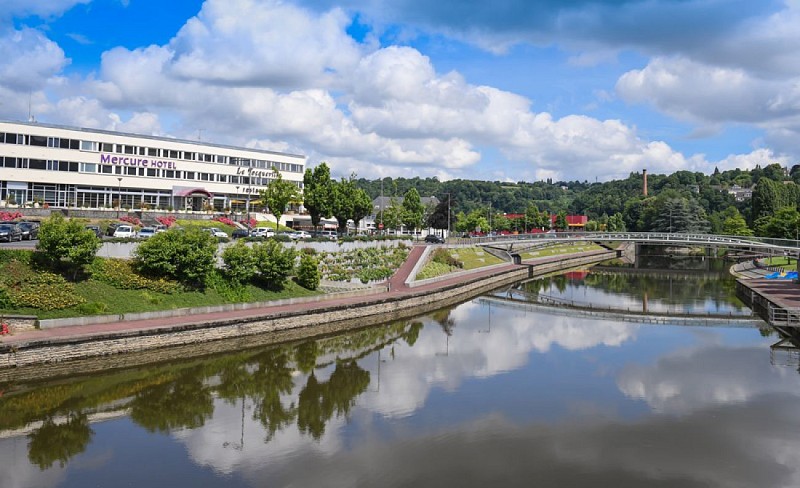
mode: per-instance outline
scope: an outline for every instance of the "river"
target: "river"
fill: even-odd
[[[4,488],[118,486],[149,487],[504,487],[649,486],[800,487],[800,377],[794,357],[777,355],[769,346],[778,340],[763,329],[734,322],[750,312],[734,298],[731,278],[716,271],[675,274],[604,270],[578,272],[523,284],[409,320],[315,340],[80,377],[0,386],[0,485]],[[600,305],[641,308],[644,294],[651,311],[731,314],[733,321],[712,326],[657,325],[555,312],[524,303],[538,292]]]

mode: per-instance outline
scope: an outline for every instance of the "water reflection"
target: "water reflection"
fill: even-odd
[[[800,419],[797,407],[800,377],[795,370],[770,364],[769,342],[757,329],[669,327],[556,315],[507,306],[488,296],[410,320],[317,340],[37,385],[5,385],[0,402],[0,446],[8,461],[0,466],[0,487],[91,486],[123,474],[133,485],[165,486],[530,486],[533,479],[550,486],[791,486],[799,480],[797,465]],[[128,453],[136,457],[137,464],[159,468],[127,469]]]

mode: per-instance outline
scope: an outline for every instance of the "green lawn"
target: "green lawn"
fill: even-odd
[[[531,259],[566,254],[598,250],[603,250],[604,248],[593,243],[585,242],[579,243],[571,243],[559,244],[538,248],[521,254],[522,259]]]
[[[768,258],[764,260],[765,264],[769,266],[781,266],[793,269],[796,267],[797,263],[796,259],[782,256],[776,257]]]

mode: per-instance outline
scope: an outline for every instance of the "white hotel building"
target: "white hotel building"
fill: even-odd
[[[301,189],[306,160],[303,156],[184,140],[42,124],[0,121],[0,201],[20,205],[35,202],[55,207],[123,208],[182,209],[202,210],[209,205],[220,211],[226,208],[245,211],[245,205],[274,179],[276,170],[280,172],[284,180],[294,182]]]

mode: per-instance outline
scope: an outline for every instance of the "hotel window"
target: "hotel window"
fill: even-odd
[[[68,165],[68,169],[66,169],[70,172],[79,172],[79,163],[75,162],[69,162]]]
[[[195,174],[196,173],[187,171],[185,172],[184,173],[184,179],[190,180],[194,180],[195,178]]]
[[[125,145],[123,150],[125,154],[136,154],[136,148],[135,146]]]
[[[113,172],[113,166],[109,165],[102,165],[100,169],[101,169],[101,173],[106,174],[112,174]]]
[[[158,177],[159,175],[159,170],[156,168],[147,168],[146,171],[146,175],[149,177]]]
[[[47,140],[47,147],[52,148],[56,148],[60,147],[60,139],[56,137],[48,137]]]
[[[13,157],[5,157],[3,162],[3,166],[9,168],[15,168],[17,163],[17,158]]]
[[[185,151],[184,153],[183,151],[183,157],[182,159],[191,161],[195,160],[196,155],[195,154],[194,152]]]
[[[133,167],[126,167],[125,170],[126,175],[132,176],[136,176],[137,174],[137,168]]]
[[[79,149],[80,140],[60,138],[59,145],[58,147],[64,149]]]
[[[93,163],[80,163],[80,172],[87,173],[96,173],[97,171],[97,164]]]
[[[145,168],[138,168],[138,176],[145,176]]]
[[[17,134],[13,133],[6,133],[5,135],[4,142],[8,144],[16,144],[17,142]]]
[[[98,143],[94,141],[87,141],[83,140],[81,141],[80,142],[80,150],[84,151],[97,152],[98,150]]]
[[[173,170],[165,170],[164,178],[174,178],[175,176],[175,171]]]
[[[158,148],[147,148],[147,155],[153,157],[160,157],[160,152]]]
[[[218,179],[217,180],[218,182],[227,183],[227,180],[228,176],[223,174],[219,174],[217,175]]]
[[[171,159],[179,159],[179,151],[175,150],[165,150],[166,155],[167,154],[166,158],[167,157]]]
[[[121,154],[124,152],[124,145],[120,144],[116,144],[115,147],[115,152]]]
[[[59,171],[59,161],[49,160],[47,162],[47,170],[52,171]]]
[[[118,166],[113,167],[115,168],[114,174],[121,175],[119,174],[123,174],[123,167],[118,165]]]
[[[101,150],[101,152],[105,152],[108,153],[113,152],[113,147],[114,145],[110,143],[102,143],[100,144]]]
[[[200,173],[200,180],[203,181],[209,181],[210,179],[210,174],[206,173]]]
[[[47,147],[47,137],[45,136],[30,136],[30,145],[32,146]]]
[[[230,159],[226,156],[217,155],[216,158],[216,162],[222,164],[236,164],[233,159],[233,158]]]

